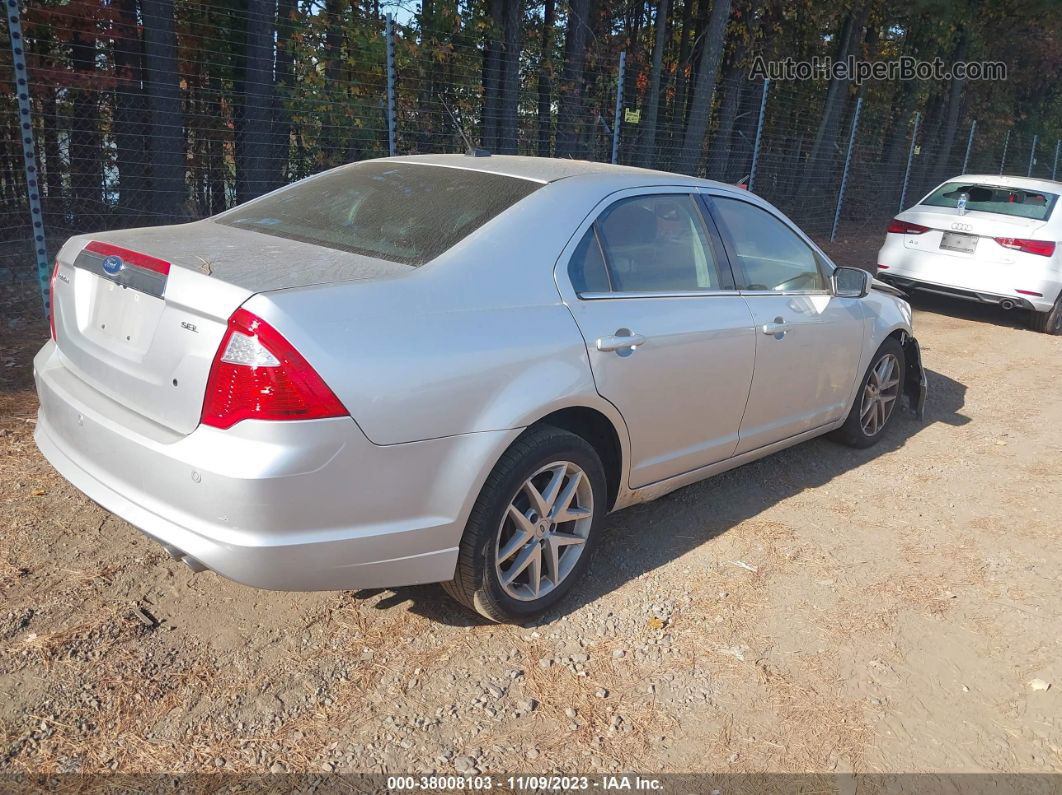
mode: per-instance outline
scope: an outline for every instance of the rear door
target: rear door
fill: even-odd
[[[755,342],[750,311],[736,290],[726,258],[710,234],[698,200],[688,192],[663,189],[623,192],[580,230],[557,267],[557,281],[585,340],[598,391],[621,411],[629,430],[632,458],[628,482],[637,488],[732,456],[752,377]]]
[[[834,297],[830,285],[828,264],[798,231],[779,216],[754,203],[730,196],[716,195],[704,197],[719,228],[742,295],[752,313],[756,329],[756,357],[755,372],[736,450],[739,454],[815,429],[843,416],[857,375],[864,334],[864,309],[859,299]]]

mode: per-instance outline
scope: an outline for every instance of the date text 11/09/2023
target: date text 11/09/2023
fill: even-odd
[[[387,789],[394,792],[473,791],[487,791],[495,788],[510,792],[575,791],[599,790],[604,791],[660,791],[664,787],[659,779],[634,775],[564,776],[513,775],[503,776],[476,775],[432,775],[428,776],[388,776]]]

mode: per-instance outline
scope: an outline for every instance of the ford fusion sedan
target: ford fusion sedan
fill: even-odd
[[[1057,209],[1062,182],[1008,176],[962,175],[939,186],[911,208],[901,213],[889,224],[884,245],[878,253],[879,278],[900,288],[931,292],[1011,309],[1027,309],[1032,329],[1051,334],[1062,334],[1062,211]]]
[[[882,438],[904,400],[920,411],[926,388],[908,303],[864,271],[835,266],[801,231],[766,202],[734,187],[672,174],[565,160],[446,155],[392,158],[339,167],[197,223],[77,236],[61,248],[52,280],[52,336],[33,363],[41,407],[35,440],[54,468],[92,499],[137,526],[190,566],[264,588],[308,590],[398,586],[440,581],[455,599],[492,620],[522,620],[557,603],[585,573],[607,514],[827,432],[849,445],[868,446]]]

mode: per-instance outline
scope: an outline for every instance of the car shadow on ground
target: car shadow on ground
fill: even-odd
[[[557,607],[528,623],[528,627],[547,624],[592,602],[645,573],[670,562],[746,520],[753,518],[777,503],[802,492],[825,485],[835,477],[903,447],[907,441],[933,423],[962,426],[971,420],[960,412],[965,402],[966,386],[939,373],[927,370],[928,394],[924,421],[919,421],[906,407],[897,415],[886,437],[873,448],[858,450],[817,438],[651,501],[607,516],[586,577]],[[432,620],[454,626],[470,626],[489,623],[452,602],[437,584],[393,589],[362,590],[354,593],[359,599],[388,594],[373,603],[378,610],[403,606]]]
[[[1002,327],[1024,330],[1034,333],[1029,327],[1030,311],[1021,309],[1005,310],[995,305],[984,304],[917,291],[905,291],[909,302],[915,310],[928,312],[958,319],[981,323],[986,323]]]

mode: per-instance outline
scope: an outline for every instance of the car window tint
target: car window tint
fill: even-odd
[[[614,291],[636,292],[689,291],[722,289],[718,266],[698,209],[692,197],[685,195],[656,194],[622,200],[612,205],[601,214],[596,223]]]
[[[608,292],[611,288],[604,260],[593,227],[587,230],[576,249],[569,263],[569,276],[573,286],[577,293]]]
[[[532,181],[472,170],[428,166],[414,163],[376,162],[342,167],[303,181],[217,216],[214,221],[243,229],[412,265],[420,265],[432,260],[503,211],[543,185]]]
[[[717,197],[713,197],[719,220],[732,241],[734,252],[738,260],[740,287],[747,290],[777,290],[781,291],[824,290],[826,286],[815,252],[789,227],[770,213],[747,202]]]

